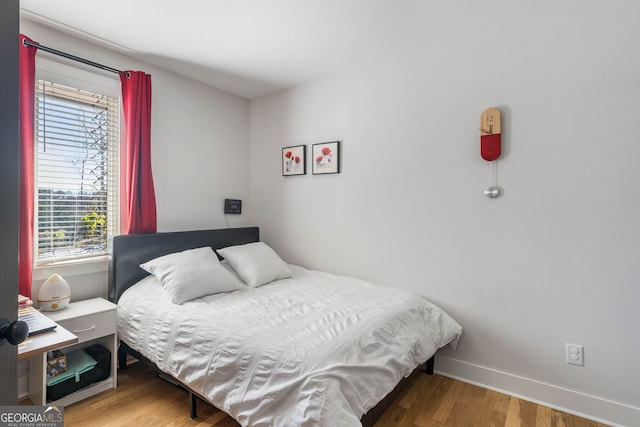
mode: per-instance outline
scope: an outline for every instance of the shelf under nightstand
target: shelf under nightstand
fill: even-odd
[[[110,374],[108,378],[79,390],[71,393],[56,401],[47,401],[47,386],[46,374],[47,358],[46,351],[38,353],[29,359],[29,394],[34,405],[43,405],[48,404],[65,406],[81,400],[117,386],[117,347],[116,324],[117,320],[116,305],[102,298],[96,298],[87,300],[70,303],[65,309],[54,312],[45,312],[44,314],[59,325],[63,329],[78,337],[77,344],[60,348],[65,353],[74,350],[82,349],[95,344],[100,344],[111,353],[111,359]]]

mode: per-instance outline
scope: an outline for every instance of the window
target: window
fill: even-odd
[[[35,196],[36,200],[35,229],[35,258],[37,263],[96,256],[107,254],[107,240],[116,233],[118,228],[118,189],[117,170],[119,103],[118,99],[69,87],[43,80],[37,80],[35,102]]]

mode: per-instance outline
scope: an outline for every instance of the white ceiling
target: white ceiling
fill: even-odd
[[[102,1],[73,0],[21,0],[21,8],[24,16],[66,32],[89,38],[138,57],[147,62],[179,73],[247,98],[253,98],[356,67],[365,67],[407,52],[418,40],[426,41],[444,25],[442,3],[423,0],[117,0]]]

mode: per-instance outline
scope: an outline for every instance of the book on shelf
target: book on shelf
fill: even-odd
[[[33,303],[31,299],[27,297],[20,294],[18,294],[18,305],[19,309],[21,307],[32,306]]]

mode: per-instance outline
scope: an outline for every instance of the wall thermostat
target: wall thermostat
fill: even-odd
[[[241,214],[242,208],[242,200],[232,199],[225,199],[224,208],[224,213],[227,214]]]

